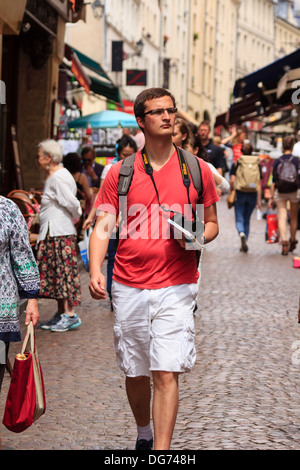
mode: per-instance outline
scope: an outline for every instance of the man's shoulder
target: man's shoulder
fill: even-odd
[[[208,152],[210,153],[219,154],[223,154],[223,149],[217,146],[211,141],[205,146],[205,147]]]

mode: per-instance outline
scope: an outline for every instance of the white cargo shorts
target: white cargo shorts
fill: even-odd
[[[113,280],[112,287],[112,296],[115,318],[114,333],[115,349],[119,368],[129,377],[152,376],[151,372],[156,370],[181,373],[190,371],[196,361],[194,318],[193,312],[198,292],[198,284],[183,284],[157,289],[142,289],[126,286]]]

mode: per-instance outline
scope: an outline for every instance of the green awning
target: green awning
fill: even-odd
[[[82,53],[76,49],[72,47],[73,50],[76,54],[82,65],[96,73],[100,76],[111,82],[111,80],[99,63],[90,58]]]
[[[66,57],[69,58],[70,50],[75,53],[82,66],[86,68],[85,72],[91,81],[90,90],[96,94],[103,96],[110,100],[122,105],[122,100],[120,94],[119,88],[116,86],[114,84],[110,78],[106,73],[100,64],[76,49],[66,44]],[[94,77],[96,73],[99,78]],[[92,75],[89,71],[93,72]]]
[[[91,83],[90,88],[94,93],[99,95],[104,96],[109,100],[114,101],[121,104],[122,102],[119,90],[119,88],[113,85],[111,81],[109,85],[109,83],[106,83],[91,76],[89,76]]]

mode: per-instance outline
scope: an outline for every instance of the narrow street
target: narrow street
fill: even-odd
[[[300,363],[293,351],[293,342],[300,340],[300,326],[297,321],[300,271],[293,268],[293,256],[281,257],[281,245],[268,245],[265,241],[265,219],[257,220],[253,213],[248,254],[239,252],[239,241],[234,222],[234,209],[228,210],[225,197],[218,204],[220,236],[205,248],[202,264],[202,276],[195,319],[197,336],[197,362],[192,372],[180,377],[180,407],[171,450],[300,450]],[[83,324],[76,330],[63,333],[54,333],[36,328],[36,339],[45,382],[47,403],[46,414],[28,430],[21,434],[13,434],[0,425],[3,450],[90,450],[135,449],[136,430],[126,398],[123,377],[117,366],[113,346],[112,332],[113,318],[108,301],[98,302],[91,298],[88,291],[88,273],[82,271],[83,303],[77,310]],[[55,301],[39,300],[41,321],[49,319],[55,312]],[[5,375],[0,403],[1,422],[10,376]],[[11,361],[20,348],[19,343],[11,348],[10,355]],[[294,252],[300,254],[300,247]]]

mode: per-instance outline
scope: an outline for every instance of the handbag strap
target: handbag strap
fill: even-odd
[[[35,351],[35,337],[33,325],[31,321],[27,327],[27,331],[22,345],[21,354],[24,354],[25,350],[26,352],[30,352],[33,354]],[[29,349],[28,346],[28,342],[29,344]]]

